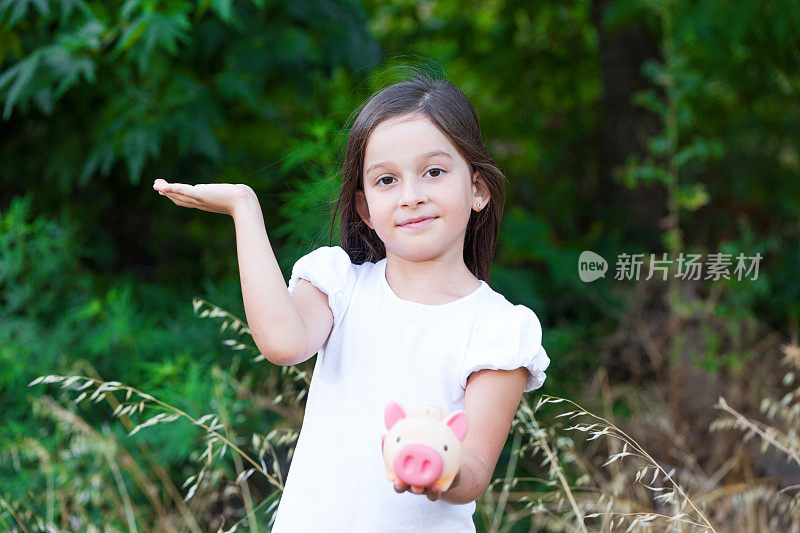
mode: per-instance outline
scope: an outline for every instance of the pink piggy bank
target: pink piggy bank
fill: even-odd
[[[411,486],[430,487],[438,483],[440,491],[446,491],[452,483],[458,471],[461,457],[461,442],[465,438],[468,426],[466,411],[457,411],[448,416],[441,408],[430,405],[417,406],[406,411],[396,402],[390,402],[385,408],[385,424],[389,431],[383,442],[383,453],[388,480],[394,482],[398,479]]]

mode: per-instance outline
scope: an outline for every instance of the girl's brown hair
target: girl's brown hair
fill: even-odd
[[[377,92],[356,110],[357,115],[348,134],[344,158],[342,186],[333,216],[340,213],[340,229],[341,245],[353,263],[376,262],[386,257],[385,246],[377,235],[359,216],[356,209],[356,191],[363,190],[363,171],[365,150],[368,138],[377,125],[387,119],[408,114],[420,114],[432,121],[451,141],[468,164],[471,177],[477,170],[489,190],[491,197],[487,206],[479,212],[471,211],[465,236],[463,256],[467,268],[479,279],[489,282],[491,262],[494,252],[505,200],[505,177],[489,156],[483,144],[477,115],[471,103],[461,90],[448,81],[417,74],[411,79],[393,84]],[[333,223],[329,242],[332,246]]]

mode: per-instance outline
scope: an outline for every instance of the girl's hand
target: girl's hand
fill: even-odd
[[[438,483],[428,487],[410,486],[398,479],[394,483],[394,488],[397,493],[402,493],[406,491],[409,491],[415,494],[424,494],[432,501],[437,501],[442,493]],[[385,435],[383,435],[381,441],[381,450],[383,450],[383,442],[385,439]]]
[[[232,215],[235,204],[248,196],[252,191],[249,186],[242,184],[206,184],[190,185],[178,183],[169,183],[162,179],[156,179],[152,187],[161,194],[168,197],[176,204],[181,206],[200,209],[211,212]]]
[[[409,486],[398,479],[394,484],[395,492],[402,493],[408,490],[409,491],[415,494],[424,494],[432,501],[437,501],[442,493],[437,482],[434,486],[427,487]]]

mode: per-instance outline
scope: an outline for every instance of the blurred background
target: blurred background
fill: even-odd
[[[478,531],[590,531],[649,527],[677,531],[800,531],[800,409],[798,327],[800,308],[800,5],[790,0],[747,2],[668,0],[485,1],[257,0],[0,0],[0,530],[268,531],[297,436],[313,362],[285,369],[262,360],[246,328],[231,217],[178,207],[152,190],[152,181],[246,183],[256,190],[276,255],[287,278],[295,260],[319,246],[328,245],[348,118],[361,102],[414,66],[445,77],[463,89],[477,110],[487,148],[507,177],[507,198],[491,280],[493,289],[537,312],[551,363],[544,387],[526,395],[490,485],[473,515]],[[725,275],[678,278],[679,254],[724,254],[733,260]],[[578,276],[578,256],[589,249],[609,261],[605,277],[586,283]],[[639,279],[616,275],[619,254],[645,254]],[[761,257],[757,273],[736,277],[737,255]],[[672,260],[670,273],[647,276],[651,258]]]

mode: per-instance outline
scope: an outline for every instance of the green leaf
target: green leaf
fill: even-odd
[[[151,128],[143,127],[136,127],[127,131],[122,140],[122,146],[121,153],[126,159],[128,165],[130,178],[132,183],[137,184],[140,178],[142,169],[146,161],[148,156],[157,156],[160,151],[160,136],[158,132]]]
[[[634,188],[641,182],[647,183],[657,181],[667,184],[672,181],[672,176],[666,169],[649,164],[642,164],[640,165],[630,165],[625,167],[620,173],[623,183],[630,188]]]
[[[231,23],[233,14],[232,8],[233,4],[232,0],[213,0],[211,4],[212,9],[220,18],[220,19],[226,23]]]
[[[703,161],[712,158],[720,158],[724,153],[724,148],[721,142],[714,140],[709,141],[698,137],[692,144],[678,152],[674,159],[674,163],[678,169],[692,159],[697,159]]]
[[[47,17],[51,14],[47,0],[3,0],[0,4],[0,21],[8,14],[9,8],[14,8],[11,12],[8,20],[5,25],[6,29],[12,28],[15,24],[26,16],[32,4],[39,12],[40,16]]]
[[[636,92],[632,98],[632,102],[637,105],[646,109],[647,109],[661,117],[665,117],[667,115],[668,111],[666,106],[662,99],[657,95],[653,89],[648,89]]]
[[[139,8],[141,4],[141,0],[126,0],[121,9],[120,10],[120,17],[124,20],[129,19],[132,13]]]
[[[118,42],[116,50],[121,51],[128,50],[142,35],[146,28],[145,24],[148,20],[149,16],[144,14],[139,16],[127,25]]]
[[[89,180],[99,169],[102,175],[108,175],[112,166],[116,159],[116,154],[111,146],[107,144],[102,144],[92,151],[89,157],[84,164],[78,181],[79,185],[84,186]]]
[[[50,87],[46,87],[36,92],[33,98],[40,110],[46,115],[51,115],[53,110],[53,91]]]
[[[694,211],[705,205],[709,202],[709,195],[704,185],[700,183],[696,183],[689,186],[679,186],[677,190],[676,197],[679,207]]]
[[[82,74],[87,81],[94,81],[95,62],[90,58],[85,56],[76,57],[64,47],[57,45],[51,45],[42,49],[42,65],[48,76],[48,81],[53,80],[60,80],[54,94],[56,99],[60,98],[67,90],[78,82],[81,74]]]
[[[0,91],[11,79],[17,78],[11,86],[5,98],[5,109],[2,117],[6,120],[10,118],[14,105],[18,100],[22,102],[25,98],[30,96],[25,91],[30,91],[33,79],[42,59],[41,51],[37,50],[28,57],[22,60],[8,70],[0,79]]]
[[[173,55],[177,53],[178,49],[177,42],[189,43],[191,40],[186,31],[190,29],[191,25],[185,13],[179,12],[172,12],[168,16],[158,13],[154,14],[147,29],[145,38],[146,50],[150,53],[159,45]]]
[[[673,146],[669,137],[665,135],[654,137],[648,142],[648,150],[653,156],[658,157],[666,155],[672,151]]]
[[[649,59],[644,61],[641,68],[641,72],[659,86],[666,86],[669,78],[669,74],[664,64],[657,60],[653,59]]]

